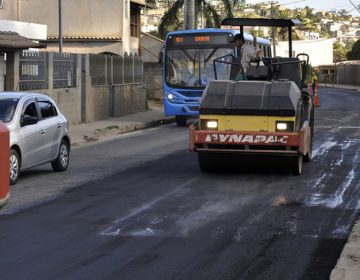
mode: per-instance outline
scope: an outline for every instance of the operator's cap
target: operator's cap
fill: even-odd
[[[243,34],[241,33],[237,34],[232,38],[233,39],[229,42],[232,43],[236,42],[236,40],[240,40],[245,41],[244,38]]]

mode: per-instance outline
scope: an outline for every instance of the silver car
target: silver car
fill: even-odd
[[[19,177],[20,171],[51,162],[52,168],[56,171],[64,171],[68,168],[70,151],[70,137],[68,131],[68,123],[64,115],[63,116],[54,101],[46,95],[36,93],[20,92],[0,92],[0,120],[10,129],[10,184],[12,185],[16,183]]]

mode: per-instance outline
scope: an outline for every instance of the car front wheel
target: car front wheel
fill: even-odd
[[[15,185],[18,180],[20,172],[20,159],[19,155],[17,151],[13,149],[11,149],[10,152],[10,185]]]
[[[59,172],[67,170],[69,164],[70,152],[69,144],[64,140],[62,140],[60,146],[57,158],[53,161],[51,163],[53,170]]]

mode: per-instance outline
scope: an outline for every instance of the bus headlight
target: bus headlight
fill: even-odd
[[[276,132],[293,132],[294,128],[294,123],[291,121],[277,121],[276,124]]]
[[[173,94],[169,92],[168,92],[165,94],[168,101],[172,103],[180,103],[180,99]]]

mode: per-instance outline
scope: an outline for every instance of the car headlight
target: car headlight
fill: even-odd
[[[291,121],[277,121],[276,124],[276,131],[279,132],[293,132],[294,128],[294,123]]]
[[[168,92],[165,94],[168,101],[172,103],[180,103],[180,99],[176,96],[173,94],[169,92]]]
[[[201,120],[201,127],[202,129],[211,130],[217,130],[218,128],[218,121],[216,120]]]

